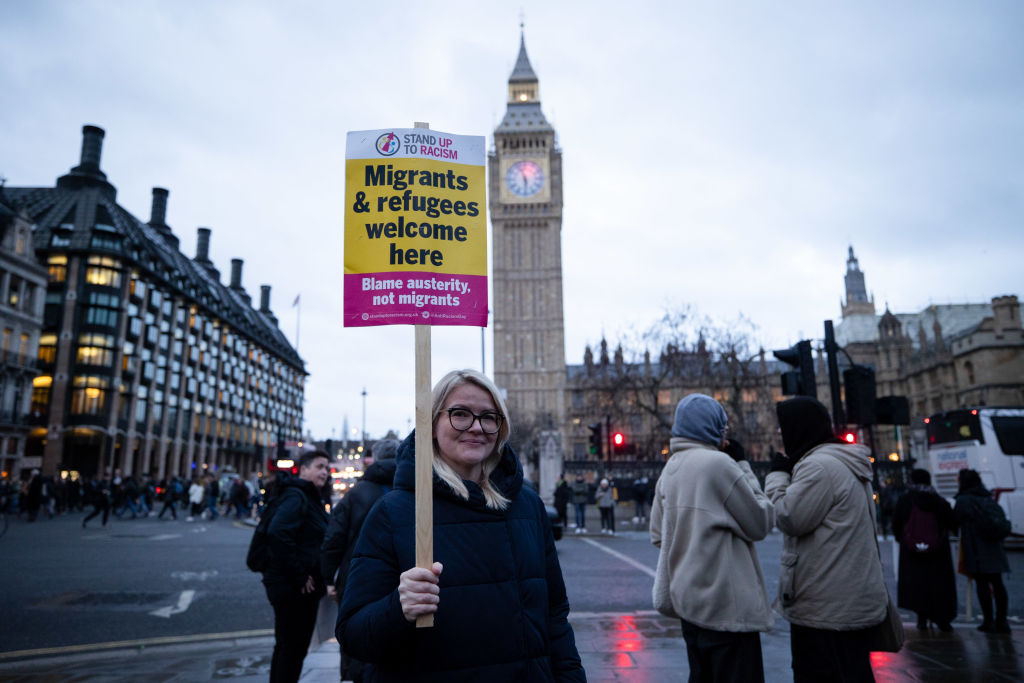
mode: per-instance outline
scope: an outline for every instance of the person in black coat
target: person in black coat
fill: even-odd
[[[268,549],[268,566],[262,577],[266,592],[274,611],[275,644],[271,664],[270,683],[298,681],[315,625],[320,598],[326,593],[319,565],[320,550],[327,525],[327,517],[318,491],[329,476],[329,458],[323,451],[304,452],[299,461],[298,478],[290,478],[281,482],[279,495],[283,497],[267,529]]]
[[[985,498],[991,498],[991,494],[983,485],[977,470],[965,469],[959,472],[959,490],[956,498],[955,513],[960,529],[961,546],[964,571],[975,579],[980,608],[983,614],[983,622],[977,630],[992,633],[1010,633],[1010,628],[1007,619],[1008,595],[1000,574],[1010,571],[1006,554],[1002,541],[985,539],[978,531],[978,517],[984,513],[979,506]],[[992,597],[995,601],[995,615],[993,620]]]
[[[951,622],[957,614],[955,575],[948,533],[958,526],[951,505],[932,488],[930,474],[924,469],[914,469],[911,473],[911,484],[907,491],[895,504],[891,520],[894,536],[900,543],[898,578],[898,606],[917,612],[917,625],[919,629],[927,629],[929,621],[934,622],[940,631],[952,631]]]
[[[561,474],[554,491],[554,505],[561,521],[563,529],[568,528],[567,510],[568,504],[572,496],[572,492],[566,479],[564,474]]]
[[[395,458],[399,444],[398,439],[383,439],[376,442],[372,449],[373,461],[366,470],[362,478],[352,487],[332,510],[320,556],[321,573],[327,585],[328,596],[339,602],[344,592],[351,557],[365,519],[376,502],[392,488],[396,467]],[[357,683],[363,682],[363,662],[348,655],[341,647],[341,680]]]
[[[477,371],[465,370],[447,373],[433,389],[433,547],[436,561],[430,569],[415,567],[415,432],[400,447],[394,488],[377,503],[366,520],[352,558],[336,633],[345,651],[369,663],[367,681],[527,683],[537,681],[586,681],[568,617],[569,605],[552,533],[543,502],[523,482],[523,469],[507,442],[509,431],[505,404],[493,382]],[[415,628],[417,616],[434,614],[433,628]]]

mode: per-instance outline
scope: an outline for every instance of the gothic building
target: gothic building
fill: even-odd
[[[564,445],[566,367],[565,362],[561,239],[562,217],[562,158],[554,129],[542,113],[538,80],[526,53],[525,40],[521,35],[519,53],[508,83],[507,108],[503,119],[494,131],[494,145],[488,160],[490,207],[493,241],[493,294],[494,380],[505,393],[511,417],[528,452],[522,454],[530,474],[539,480],[541,494],[548,495],[561,471],[561,461]]]
[[[876,450],[884,455],[891,452],[909,454],[919,459],[925,457],[923,419],[931,414],[960,407],[988,405],[1024,406],[1024,331],[1021,324],[1019,301],[1015,295],[997,296],[987,303],[933,304],[916,313],[893,313],[888,306],[880,316],[876,312],[873,300],[866,296],[864,277],[851,246],[847,263],[846,300],[842,305],[842,320],[836,327],[836,339],[857,363],[875,369],[878,396],[903,395],[908,397],[912,422],[910,435],[880,425]]]
[[[168,190],[153,188],[150,221],[144,222],[116,203],[116,190],[100,167],[104,130],[85,125],[80,163],[50,187],[4,189],[4,201],[33,222],[35,255],[46,269],[45,284],[42,327],[38,345],[38,375],[33,381],[31,412],[37,425],[28,436],[25,461],[37,463],[45,475],[75,469],[86,475],[119,468],[126,474],[168,476],[232,466],[240,470],[259,469],[273,441],[299,439],[303,407],[304,363],[279,329],[270,307],[270,286],[263,286],[257,309],[242,284],[242,259],[233,259],[229,284],[224,284],[209,257],[210,229],[199,228],[196,258],[185,257],[166,219]]]

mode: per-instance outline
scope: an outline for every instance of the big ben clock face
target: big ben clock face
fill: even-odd
[[[505,182],[509,191],[519,197],[531,197],[539,193],[544,186],[544,171],[538,164],[532,161],[519,161],[508,168],[505,178]]]

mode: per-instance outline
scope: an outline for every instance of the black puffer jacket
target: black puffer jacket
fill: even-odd
[[[268,528],[269,565],[263,576],[263,583],[268,586],[293,589],[298,593],[310,575],[314,578],[317,592],[322,595],[325,591],[319,568],[319,554],[327,524],[327,515],[323,508],[318,489],[313,483],[299,478],[282,481],[279,495],[284,496]]]
[[[960,527],[962,550],[964,569],[968,574],[995,574],[1009,572],[1010,568],[1002,541],[994,541],[983,538],[977,531],[977,517],[983,513],[979,507],[983,499],[992,497],[990,492],[981,485],[959,492],[956,497],[955,514]]]
[[[375,462],[367,468],[364,475],[333,509],[329,520],[321,553],[321,574],[327,584],[334,584],[340,596],[343,593],[351,557],[361,529],[367,516],[374,505],[393,485],[396,468],[396,460],[393,459]]]
[[[512,502],[504,512],[487,508],[480,487],[468,481],[469,501],[460,498],[434,475],[434,554],[444,567],[440,580],[440,601],[433,628],[418,629],[404,618],[397,590],[400,574],[415,565],[414,437],[412,433],[399,448],[395,487],[370,511],[352,557],[337,633],[345,653],[374,664],[365,680],[512,683],[539,681],[586,681],[568,619],[569,604],[545,508],[536,494],[523,486],[523,473],[515,454],[508,448],[489,480]]]

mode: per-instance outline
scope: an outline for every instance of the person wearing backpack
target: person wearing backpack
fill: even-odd
[[[918,629],[927,630],[929,620],[942,632],[952,632],[951,622],[957,614],[955,576],[948,533],[958,525],[951,506],[931,485],[931,475],[924,469],[914,469],[910,475],[911,483],[906,493],[897,502],[893,510],[892,524],[894,537],[900,542],[898,577],[898,606],[916,612]]]
[[[319,492],[329,476],[329,456],[321,450],[302,453],[298,461],[299,471],[298,477],[286,479],[280,483],[280,500],[266,529],[267,552],[263,580],[267,596],[273,608],[275,642],[271,664],[270,683],[298,681],[314,629],[320,600],[326,591],[319,567],[319,554],[327,524],[327,517]]]
[[[988,633],[1011,633],[1007,619],[1008,597],[1001,574],[1010,570],[1002,540],[1009,532],[1009,524],[1002,509],[983,485],[977,470],[965,469],[959,472],[959,491],[956,497],[955,516],[959,525],[964,571],[975,580],[983,621],[977,630]],[[992,596],[995,600],[995,616],[993,620]]]
[[[392,488],[397,464],[395,459],[400,442],[396,439],[381,439],[374,444],[371,453],[373,460],[359,480],[333,508],[331,514],[320,555],[321,573],[327,585],[328,596],[339,604],[344,593],[350,562],[364,521],[376,502]],[[353,658],[341,648],[341,680],[362,683],[364,663]]]

